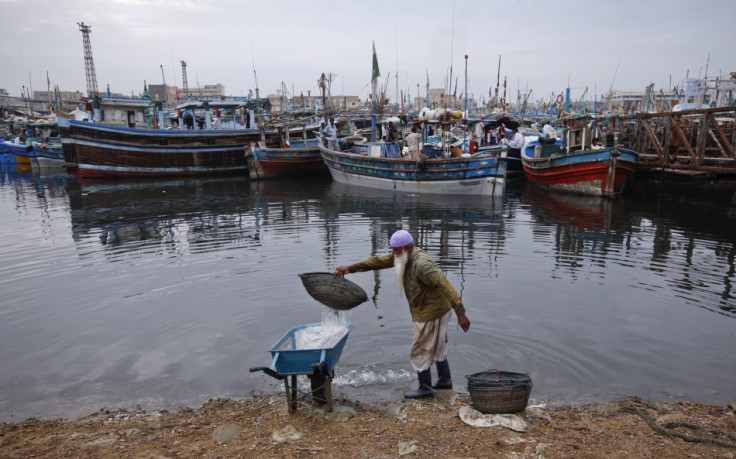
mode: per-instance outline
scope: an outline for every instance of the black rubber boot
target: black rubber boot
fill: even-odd
[[[450,371],[449,364],[447,360],[436,362],[436,366],[438,375],[438,379],[436,384],[431,386],[434,390],[452,389],[453,388]]]
[[[404,395],[404,398],[413,399],[433,397],[434,393],[431,387],[431,370],[428,368],[427,370],[417,373],[419,382],[419,386],[417,390],[411,392]]]

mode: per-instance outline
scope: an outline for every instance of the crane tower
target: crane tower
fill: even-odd
[[[189,95],[188,87],[187,74],[186,69],[187,65],[186,61],[182,60],[180,61],[182,68],[182,74],[183,82],[182,80],[183,92],[185,97]]]
[[[97,82],[89,35],[91,31],[91,26],[87,25],[83,23],[78,23],[79,29],[83,35],[83,42],[87,91],[89,97],[97,96],[98,94]]]

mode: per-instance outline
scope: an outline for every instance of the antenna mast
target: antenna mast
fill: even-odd
[[[91,26],[87,25],[83,23],[78,23],[79,29],[83,35],[83,41],[85,65],[86,81],[88,96],[90,97],[97,96],[98,92],[96,75],[92,53],[89,34],[91,33]]]

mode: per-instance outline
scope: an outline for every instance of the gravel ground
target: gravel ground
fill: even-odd
[[[67,420],[29,420],[0,424],[0,458],[54,457],[97,458],[256,457],[416,457],[589,458],[593,457],[734,458],[736,454],[736,404],[717,406],[687,402],[671,403],[652,403],[634,398],[608,403],[554,407],[530,407],[515,417],[503,416],[521,421],[519,432],[503,426],[475,427],[465,423],[460,413],[471,412],[466,395],[443,390],[435,399],[407,403],[402,400],[366,406],[346,399],[336,399],[331,413],[310,399],[300,400],[297,412],[289,414],[284,396],[265,396],[244,400],[221,399],[211,400],[199,408],[170,412],[101,411],[79,419]]]

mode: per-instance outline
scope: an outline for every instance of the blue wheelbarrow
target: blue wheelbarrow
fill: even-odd
[[[262,371],[273,378],[284,381],[288,409],[290,413],[296,412],[298,395],[297,384],[297,375],[306,375],[310,380],[311,390],[309,394],[318,402],[326,405],[327,411],[333,411],[333,401],[331,383],[334,376],[334,367],[339,359],[349,333],[352,328],[352,324],[345,324],[345,331],[334,345],[328,347],[300,348],[296,334],[310,327],[321,327],[322,323],[312,323],[297,326],[290,329],[270,350],[272,359],[270,367],[259,367],[249,368],[250,372]]]

